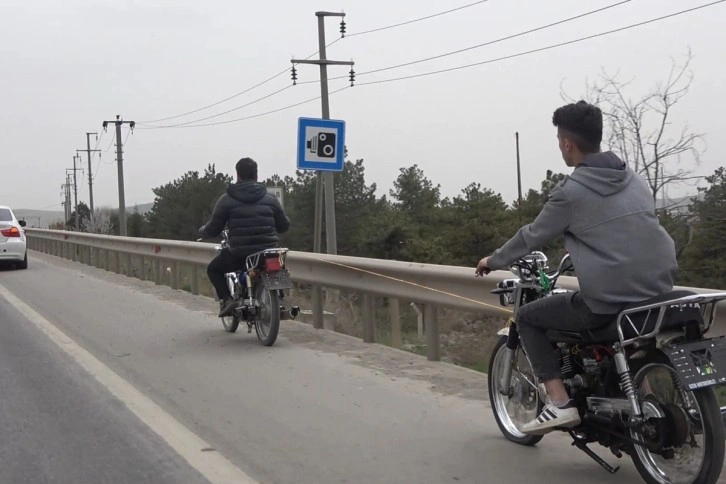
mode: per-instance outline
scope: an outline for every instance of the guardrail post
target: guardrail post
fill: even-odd
[[[425,331],[424,324],[424,317],[423,313],[416,303],[412,302],[410,305],[412,309],[416,312],[417,316],[417,337],[419,341],[423,340],[424,335]]]
[[[362,299],[362,315],[361,319],[363,332],[363,340],[367,343],[375,343],[375,328],[376,324],[375,315],[375,298],[372,294],[364,293]]]
[[[180,287],[180,265],[179,261],[171,261],[171,288],[177,291]]]
[[[146,257],[144,256],[140,256],[140,268],[138,277],[141,281],[146,280]]]
[[[196,264],[192,264],[191,277],[191,290],[192,294],[197,295],[199,294],[199,272],[200,266]]]
[[[391,345],[395,348],[401,348],[402,342],[400,312],[399,299],[389,299],[389,316],[391,332]]]
[[[123,255],[124,261],[125,267],[124,265],[123,273],[127,276],[131,276],[132,274],[132,257],[130,253],[126,253],[124,254]],[[120,260],[121,254],[119,254],[119,273],[122,273]]]
[[[317,285],[312,287],[312,305],[313,327],[317,329],[322,329],[324,325],[323,305],[322,290],[321,286]]]
[[[427,355],[428,360],[433,361],[438,361],[441,359],[440,354],[440,345],[439,330],[437,318],[437,308],[433,305],[427,303],[424,307],[424,320],[426,337]]]
[[[152,261],[152,270],[153,280],[156,285],[160,285],[161,283],[161,260],[155,257]]]

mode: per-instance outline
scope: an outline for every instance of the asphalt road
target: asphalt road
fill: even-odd
[[[252,332],[224,333],[213,301],[32,252],[28,271],[0,271],[0,436],[0,482],[114,482],[186,483],[208,482],[241,482],[230,475],[249,476],[249,482],[290,484],[365,483],[513,483],[520,482],[597,483],[642,482],[628,459],[618,460],[603,449],[594,449],[607,460],[623,467],[615,476],[608,474],[560,435],[547,436],[536,448],[523,448],[502,439],[485,398],[485,379],[481,374],[451,365],[427,362],[424,358],[291,322],[284,322],[276,346],[263,348]],[[216,457],[228,474],[213,473]]]
[[[56,483],[203,483],[207,481],[174,452],[153,432],[139,421],[125,406],[91,378],[60,349],[4,300],[0,299],[0,433],[0,482],[10,484],[51,482]],[[0,273],[0,280],[5,284],[6,274]]]

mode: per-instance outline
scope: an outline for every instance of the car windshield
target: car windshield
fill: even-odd
[[[10,210],[5,208],[0,208],[0,222],[6,222],[11,221],[13,220],[12,215]]]

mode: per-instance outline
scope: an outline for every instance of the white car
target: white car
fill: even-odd
[[[26,224],[25,221],[19,221],[11,209],[5,206],[0,206],[0,264],[8,263],[13,264],[20,269],[27,269],[28,265],[27,254],[26,236],[23,228]]]

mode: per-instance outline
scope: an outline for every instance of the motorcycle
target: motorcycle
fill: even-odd
[[[569,433],[573,445],[585,453],[611,474],[618,472],[587,445],[596,443],[608,449],[618,458],[629,455],[643,480],[650,484],[683,483],[713,484],[718,481],[724,462],[724,424],[714,388],[726,382],[726,341],[725,337],[705,338],[714,321],[717,302],[726,299],[726,293],[698,294],[687,291],[674,291],[643,302],[625,306],[609,325],[590,331],[575,332],[553,331],[547,332],[554,350],[559,356],[563,381],[580,414],[581,422],[577,427],[554,429]],[[533,375],[532,367],[521,344],[515,321],[519,308],[533,301],[569,291],[557,287],[558,277],[573,269],[569,254],[564,257],[556,271],[549,272],[547,257],[541,252],[533,252],[508,267],[517,278],[503,280],[491,293],[498,294],[501,306],[513,306],[513,315],[498,333],[501,337],[493,350],[489,363],[488,392],[495,419],[504,437],[517,444],[533,447],[544,436],[521,433],[522,425],[538,416],[547,400],[546,391]]]
[[[221,318],[225,331],[235,334],[241,322],[245,322],[249,334],[254,326],[258,339],[264,346],[272,346],[277,339],[281,320],[291,320],[296,318],[300,311],[299,306],[293,306],[288,310],[281,303],[284,298],[284,290],[292,288],[291,276],[286,266],[287,248],[271,248],[249,255],[245,262],[246,270],[226,273],[225,278],[229,289],[236,304],[232,314]],[[228,248],[228,230],[223,230],[221,244],[214,248],[219,252]]]

